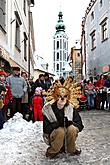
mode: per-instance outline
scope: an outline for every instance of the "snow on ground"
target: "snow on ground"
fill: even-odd
[[[4,124],[4,128],[1,130],[0,131],[0,165],[37,165],[39,158],[40,155],[40,159],[44,153],[42,153],[42,151],[41,147],[46,148],[45,144],[43,143],[42,134],[42,122],[38,122],[34,123],[25,121],[20,113],[16,113],[14,117],[9,120]]]
[[[32,121],[28,122],[23,119],[21,114],[20,113],[16,113],[14,117],[9,120],[4,124],[4,128],[0,131],[0,165],[54,165],[73,165],[71,164],[78,165],[110,165],[110,126],[109,128],[110,120],[110,112],[101,112],[97,111],[91,112],[88,111],[84,113],[81,113],[83,120],[85,128],[84,129],[79,135],[77,141],[77,143],[82,150],[82,152],[80,156],[72,156],[64,154],[59,154],[57,158],[51,160],[46,158],[45,155],[46,150],[48,146],[44,143],[42,136],[43,132],[42,131],[42,122],[38,122],[32,123]]]

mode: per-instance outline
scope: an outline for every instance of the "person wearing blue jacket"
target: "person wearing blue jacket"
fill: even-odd
[[[21,104],[22,100],[22,99],[24,95],[27,91],[27,84],[24,78],[22,77],[20,77],[20,68],[18,67],[13,67],[13,75],[10,76],[6,79],[11,88],[12,92],[13,99],[12,102],[12,108],[11,117],[17,112],[23,113],[22,112]]]

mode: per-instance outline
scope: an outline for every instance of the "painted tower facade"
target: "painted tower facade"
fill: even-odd
[[[56,32],[53,38],[53,66],[54,70],[58,75],[59,77],[62,76],[65,78],[69,73],[65,68],[66,64],[67,64],[68,50],[68,37],[65,32],[65,26],[63,20],[63,16],[62,12],[59,12],[58,17],[58,19],[57,24],[55,28],[56,28]]]

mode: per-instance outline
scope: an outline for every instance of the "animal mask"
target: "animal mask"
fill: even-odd
[[[80,95],[80,91],[81,89],[79,85],[78,87],[78,83],[71,82],[71,79],[68,77],[65,81],[63,85],[59,82],[61,81],[57,81],[54,85],[51,86],[47,92],[46,94],[45,92],[46,97],[46,101],[52,103],[60,99],[65,102],[65,101],[71,103],[74,107],[78,108],[79,106],[79,101],[76,99],[78,99]]]

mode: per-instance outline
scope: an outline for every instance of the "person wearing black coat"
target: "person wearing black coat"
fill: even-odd
[[[43,129],[44,140],[49,146],[47,150],[46,155],[47,157],[51,158],[55,157],[58,153],[62,151],[62,150],[71,154],[72,155],[79,155],[81,152],[81,150],[76,149],[76,147],[75,142],[79,132],[81,132],[84,126],[83,126],[81,118],[78,112],[70,103],[66,102],[66,103],[62,105],[63,101],[60,99],[51,104],[46,104],[43,109],[44,110]],[[66,145],[65,143],[66,141]]]

